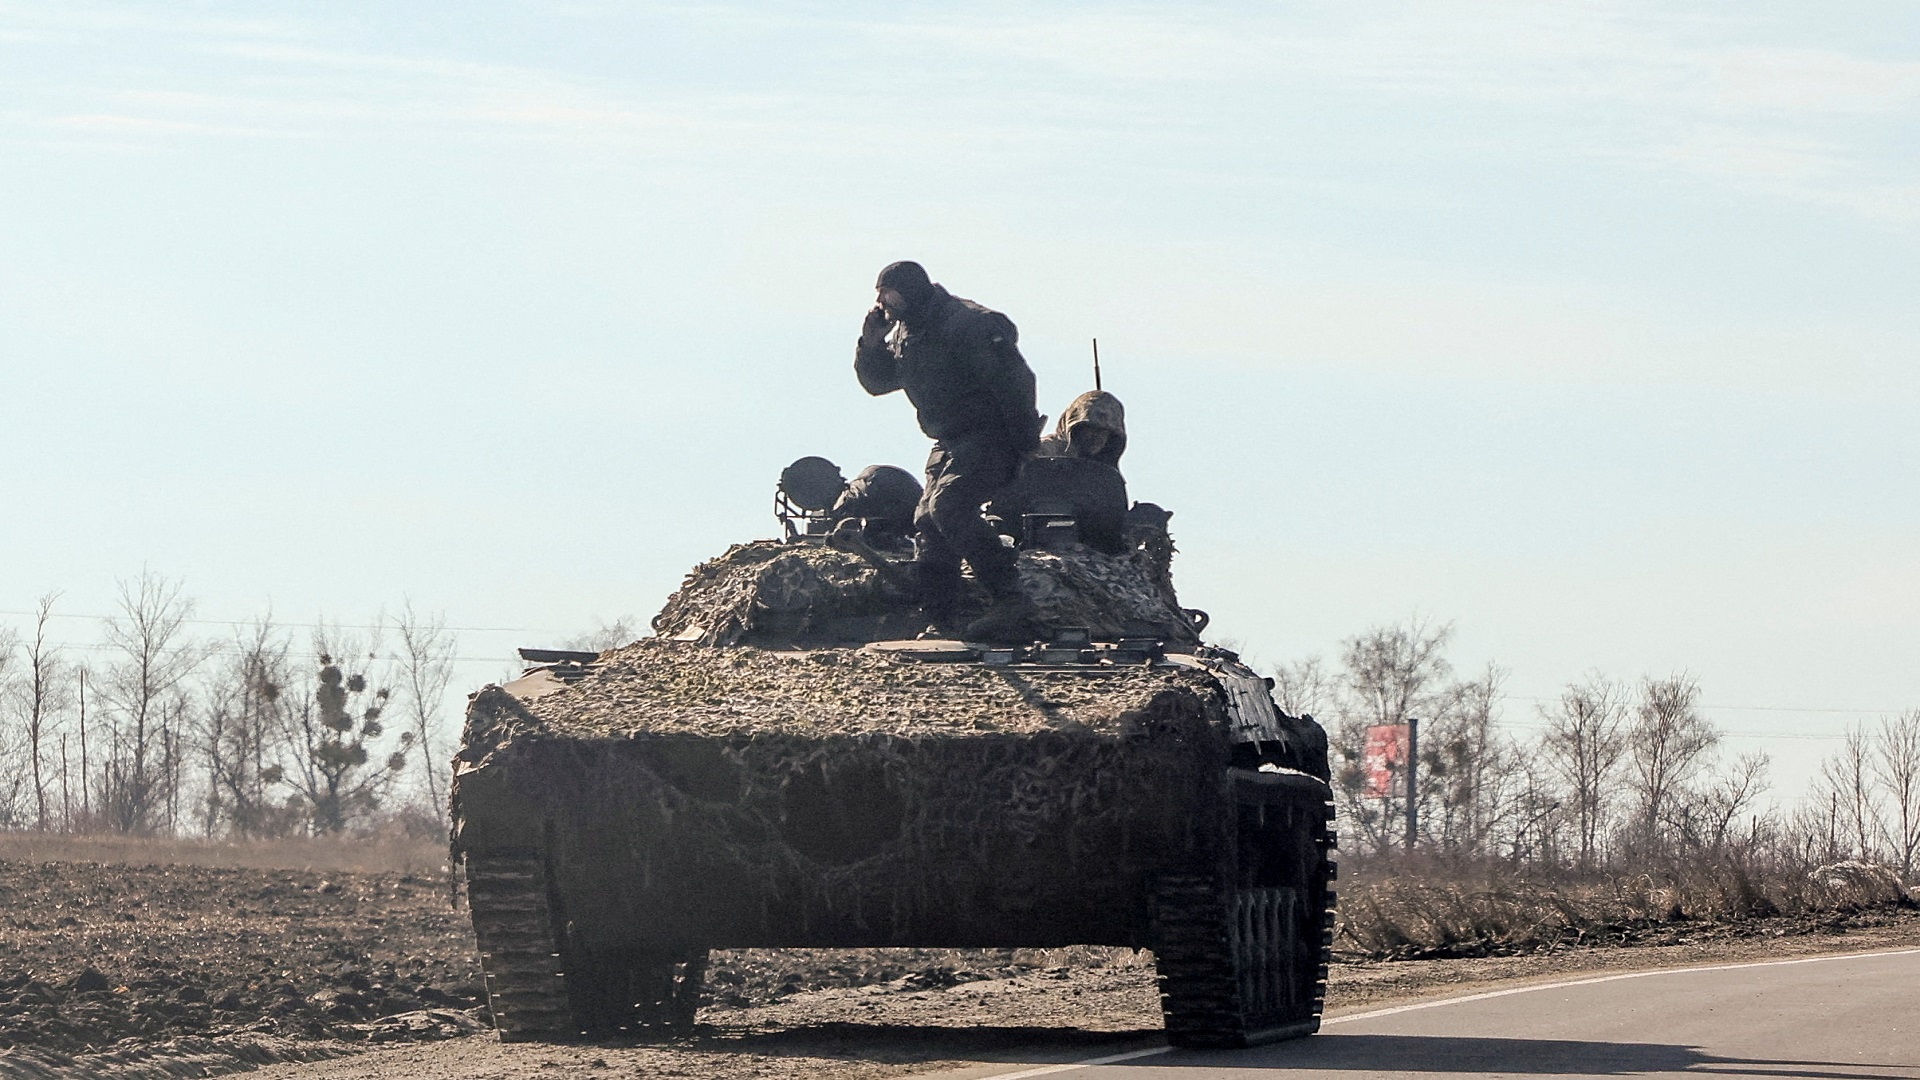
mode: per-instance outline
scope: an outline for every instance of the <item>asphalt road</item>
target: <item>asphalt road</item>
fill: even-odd
[[[1068,1080],[1230,1080],[1383,1077],[1486,1077],[1741,1076],[1828,1080],[1920,1080],[1920,949],[1896,952],[1635,973],[1510,989],[1331,1017],[1312,1038],[1242,1051],[1202,1052],[1146,1048],[1109,1056],[1121,1059],[1000,1065],[941,1075],[952,1080],[1017,1080],[1045,1076]]]

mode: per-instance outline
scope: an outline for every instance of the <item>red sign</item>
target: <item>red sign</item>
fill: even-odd
[[[1405,797],[1405,771],[1409,738],[1409,729],[1407,724],[1368,726],[1362,760],[1365,782],[1364,795],[1376,798]]]

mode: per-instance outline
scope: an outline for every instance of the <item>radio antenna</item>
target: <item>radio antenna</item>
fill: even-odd
[[[1096,391],[1102,391],[1101,373],[1097,338],[1092,338],[1093,370]]]

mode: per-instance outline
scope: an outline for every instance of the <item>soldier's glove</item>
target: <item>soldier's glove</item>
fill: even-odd
[[[863,322],[861,334],[861,344],[871,347],[877,347],[884,344],[893,322],[882,306],[876,305],[867,314]]]

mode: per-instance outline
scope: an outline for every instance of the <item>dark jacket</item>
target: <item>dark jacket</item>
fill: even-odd
[[[915,407],[922,431],[935,440],[983,439],[1001,441],[1024,453],[1038,446],[1041,419],[1037,413],[1034,375],[1017,348],[1017,329],[1006,316],[936,286],[910,325],[897,324],[883,346],[869,347],[863,342],[856,347],[855,370],[862,387],[875,396],[902,389]]]

